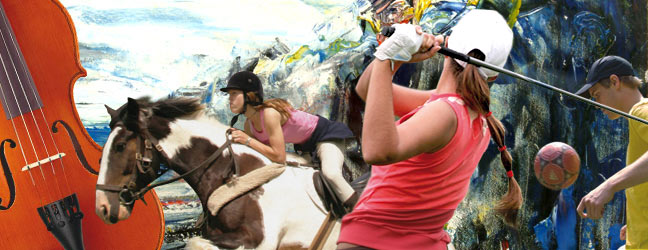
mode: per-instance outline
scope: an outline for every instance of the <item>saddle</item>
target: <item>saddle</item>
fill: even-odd
[[[317,194],[324,205],[325,209],[329,212],[336,218],[341,218],[351,210],[344,207],[344,202],[339,199],[333,190],[331,185],[322,174],[319,159],[315,156],[310,159],[312,163],[306,164],[289,161],[285,165],[279,164],[271,164],[262,168],[253,171],[245,175],[238,177],[237,180],[222,186],[215,190],[210,195],[206,207],[196,223],[196,227],[201,227],[205,221],[206,217],[204,213],[208,212],[215,216],[220,209],[230,201],[271,180],[283,173],[285,166],[300,166],[311,167],[315,169],[313,176],[313,183]],[[351,186],[358,195],[362,193],[370,177],[370,171],[368,171],[350,183]],[[345,165],[343,169],[345,176],[351,176],[350,171]]]
[[[322,201],[326,210],[332,214],[336,218],[341,218],[350,211],[344,206],[344,201],[342,201],[338,198],[330,184],[325,178],[321,172],[321,170],[316,170],[313,175],[313,183],[316,191],[319,197]],[[368,171],[350,183],[351,186],[358,195],[362,193],[367,184],[372,172]]]

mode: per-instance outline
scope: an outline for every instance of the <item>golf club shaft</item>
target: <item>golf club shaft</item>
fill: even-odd
[[[445,47],[442,47],[439,53],[477,66],[482,67],[520,79],[560,93],[595,106],[623,116],[648,125],[648,121],[600,103],[591,100],[545,83],[529,77],[485,62],[480,60],[458,52]]]
[[[518,73],[487,63],[483,61],[459,52],[453,50],[443,46],[441,48],[438,53],[463,61],[467,63],[482,67],[501,73],[514,77],[521,80],[535,84],[571,97],[597,107],[637,121],[648,125],[648,121],[613,108],[591,100],[545,83]],[[395,32],[395,28],[391,26],[383,28],[381,32],[383,36],[390,37]]]

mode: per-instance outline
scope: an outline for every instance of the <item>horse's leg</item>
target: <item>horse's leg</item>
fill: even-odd
[[[248,230],[241,230],[241,231],[225,233],[209,236],[207,236],[215,245],[221,248],[232,249],[236,249],[242,246],[246,249],[256,248],[256,240],[252,239],[255,237],[251,237],[247,231]]]
[[[217,250],[220,249],[216,246],[210,241],[201,237],[193,237],[188,240],[188,241],[184,249],[189,250]]]
[[[219,212],[217,216],[209,216],[207,226],[203,231],[203,236],[215,243],[218,247],[233,249],[242,246],[246,248],[255,248],[264,240],[263,225],[261,210],[258,203],[248,195],[243,196],[234,200],[222,208]]]
[[[337,220],[330,234],[329,234],[325,244],[324,243],[324,247],[321,249],[336,249],[337,245],[337,241],[339,237],[340,230],[341,224],[341,220]]]

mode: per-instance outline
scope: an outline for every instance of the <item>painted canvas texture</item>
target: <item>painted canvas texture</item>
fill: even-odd
[[[77,108],[86,128],[100,145],[107,139],[109,117],[103,106],[119,107],[130,97],[150,96],[156,98],[183,96],[199,97],[224,124],[233,116],[228,108],[227,96],[220,92],[230,75],[241,70],[250,70],[261,77],[266,97],[285,98],[297,108],[347,124],[357,136],[361,134],[363,104],[353,92],[356,81],[371,61],[377,45],[374,26],[370,23],[374,7],[382,1],[361,0],[349,1],[336,0],[216,1],[95,1],[63,0],[76,25],[82,63],[89,75],[77,82],[74,90]],[[507,128],[506,144],[513,157],[513,170],[523,192],[524,202],[518,218],[520,222],[517,228],[506,227],[492,209],[498,199],[505,191],[507,184],[496,145],[492,142],[473,174],[468,194],[446,226],[455,249],[500,249],[504,241],[512,249],[616,249],[625,243],[619,239],[619,230],[625,223],[625,195],[620,191],[609,204],[602,220],[579,219],[575,209],[582,196],[625,166],[628,124],[625,119],[610,121],[597,109],[563,95],[501,74],[491,85],[491,111]],[[505,68],[571,92],[575,91],[585,79],[590,65],[604,55],[619,55],[632,63],[639,78],[644,79],[646,67],[646,1],[570,1],[472,0],[467,1],[416,1],[414,21],[427,32],[438,33],[454,25],[455,17],[474,9],[494,9],[504,16],[514,33],[514,45]],[[155,189],[164,206],[166,229],[164,249],[181,248],[187,238],[199,232],[193,225],[202,209],[193,191],[183,181]],[[572,146],[581,157],[581,170],[575,185],[560,191],[549,190],[538,182],[533,171],[534,156],[543,145],[559,140]],[[399,82],[412,88],[433,89],[440,75],[443,57],[439,55],[427,61],[410,66],[398,74]],[[348,147],[348,164],[354,167],[354,177],[368,168],[358,162],[361,158],[359,143],[352,142]],[[169,171],[162,180],[176,174]]]

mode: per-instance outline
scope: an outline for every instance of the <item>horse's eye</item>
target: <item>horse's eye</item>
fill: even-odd
[[[120,143],[115,146],[115,150],[118,152],[120,152],[124,151],[125,147],[125,144],[124,143]]]

